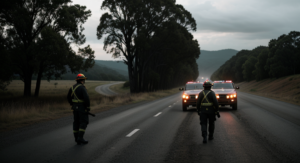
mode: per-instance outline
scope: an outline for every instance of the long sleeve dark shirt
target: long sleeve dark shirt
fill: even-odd
[[[75,93],[78,98],[79,99],[84,101],[84,106],[89,108],[90,106],[90,100],[86,89],[84,85],[80,84],[76,83],[78,84],[73,85],[73,89],[74,89],[79,85],[80,85],[75,91]],[[70,88],[67,96],[68,102],[71,104],[69,105],[73,105],[74,103],[73,104],[72,99],[74,99],[74,95],[72,95],[72,88]]]
[[[219,105],[214,92],[215,91],[209,90],[204,90],[202,91],[198,94],[197,107],[197,111],[203,113],[214,113],[218,111],[219,109]],[[206,97],[206,98],[209,102],[213,104],[212,106],[201,106],[201,105],[202,99],[204,104],[208,102],[204,99],[203,101],[204,96],[203,91],[204,91],[207,96]],[[208,93],[210,91],[209,95]]]

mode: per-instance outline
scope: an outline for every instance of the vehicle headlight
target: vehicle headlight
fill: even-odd
[[[187,95],[183,94],[182,98],[186,98],[186,96]]]
[[[235,94],[231,94],[226,96],[228,98],[236,98],[238,96]]]
[[[196,95],[195,98],[198,99],[198,95]]]
[[[220,98],[219,95],[216,95],[216,98],[219,99]]]

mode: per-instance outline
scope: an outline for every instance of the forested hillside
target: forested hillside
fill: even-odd
[[[201,54],[197,61],[199,73],[199,77],[209,77],[223,64],[238,52],[237,50],[231,49],[226,49],[222,50],[214,51],[201,50]]]
[[[120,74],[122,74],[122,75],[127,77],[128,79],[128,68],[126,64],[121,60],[122,61],[111,61],[99,60],[95,60],[95,64],[103,67],[103,66],[116,71]]]
[[[89,80],[94,80],[111,81],[127,81],[128,79],[128,75],[124,75],[120,72],[117,70],[112,69],[105,66],[100,66],[102,65],[95,64],[92,68],[87,71],[82,71],[79,73],[83,73],[88,79]],[[74,80],[77,74],[73,74],[69,72],[69,73],[62,75],[62,79],[65,80]]]
[[[209,77],[223,64],[238,52],[237,50],[231,49],[225,49],[223,50],[211,51],[205,50],[201,50],[201,54],[200,57],[195,61],[198,65],[199,76],[208,77]],[[114,70],[127,77],[128,77],[128,69],[126,64],[122,61],[111,61],[99,60],[95,60],[95,64],[102,66],[106,66],[106,67]]]
[[[232,57],[227,61],[216,71],[215,71],[211,77],[212,80],[232,80],[235,82],[250,81],[256,79],[257,81],[269,78],[278,78],[280,77],[298,74],[300,73],[300,32],[293,31],[286,35],[287,34],[282,35],[276,39],[270,40],[268,47],[260,46],[252,50],[242,50]]]

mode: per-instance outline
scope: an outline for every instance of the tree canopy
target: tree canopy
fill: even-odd
[[[100,9],[109,10],[101,16],[99,25],[97,29],[98,40],[105,36],[104,43],[104,49],[107,53],[111,53],[113,57],[124,57],[124,62],[127,63],[130,83],[130,89],[132,93],[147,91],[152,91],[169,88],[173,86],[182,84],[188,80],[195,80],[198,76],[198,71],[196,61],[200,54],[200,49],[197,40],[194,40],[190,30],[196,30],[196,23],[191,14],[180,5],[176,4],[174,0],[167,0],[163,1],[157,0],[131,0],[127,1],[119,0],[104,0]]]
[[[11,67],[15,67],[14,74],[18,74],[24,82],[24,96],[31,96],[31,82],[33,74],[37,74],[38,78],[35,95],[38,96],[40,80],[45,75],[48,79],[52,76],[58,78],[64,73],[66,73],[68,66],[73,73],[82,69],[86,70],[88,68],[93,66],[94,53],[89,46],[81,49],[80,48],[78,54],[72,50],[71,45],[82,45],[86,39],[82,32],[84,29],[82,25],[91,14],[90,10],[87,10],[85,6],[73,5],[70,0],[45,0],[41,1],[33,0],[4,0],[1,5],[0,10],[0,20],[4,41],[3,46],[8,55],[8,60],[12,62]]]

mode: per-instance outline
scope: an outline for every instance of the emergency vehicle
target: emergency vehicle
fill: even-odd
[[[190,107],[196,107],[197,99],[198,99],[198,95],[203,89],[203,82],[187,82],[185,86],[185,88],[180,88],[181,92],[183,89],[184,91],[182,95],[182,109],[183,111],[187,111],[187,108]]]
[[[237,110],[237,93],[235,89],[239,89],[239,87],[234,88],[234,83],[230,80],[220,80],[218,81],[214,81],[212,86],[212,90],[215,92],[219,105],[223,106],[228,105],[230,105],[231,106],[233,110]]]

